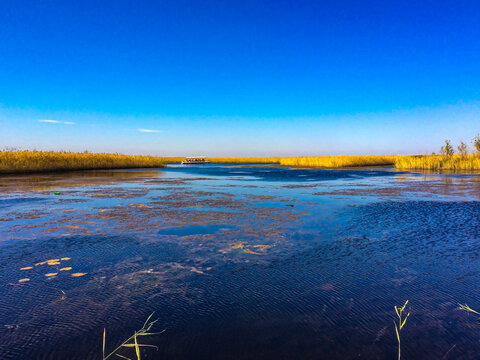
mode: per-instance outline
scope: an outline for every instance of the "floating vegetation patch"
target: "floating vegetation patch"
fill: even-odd
[[[72,273],[71,276],[74,277],[81,277],[88,274],[86,273]]]
[[[153,207],[153,206],[145,204],[131,204],[128,206],[136,208],[143,208],[152,209]]]
[[[44,265],[49,266],[56,266],[61,265],[61,262],[69,261],[72,258],[68,257],[59,258],[51,259],[40,262],[34,264],[38,269]],[[57,267],[58,271],[56,272],[49,272],[44,274],[44,276],[49,278],[56,277],[60,272],[64,272],[72,270],[72,266],[61,267],[61,268]],[[30,271],[36,269],[32,266],[21,267],[19,271]],[[85,275],[88,273],[77,272],[70,275],[73,277],[80,277]],[[25,278],[18,281],[20,283],[26,282],[32,280],[29,278]]]
[[[258,245],[253,245],[254,248],[256,248],[261,251],[265,251],[273,246],[274,245],[266,245],[256,244]]]
[[[244,241],[237,241],[239,242],[235,242],[229,245],[234,249],[243,249],[245,244],[247,243]]]

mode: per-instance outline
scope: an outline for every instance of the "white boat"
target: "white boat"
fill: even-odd
[[[206,160],[206,157],[204,156],[196,156],[192,157],[186,157],[185,160],[181,162],[182,165],[197,164],[203,164],[210,163],[210,161]]]

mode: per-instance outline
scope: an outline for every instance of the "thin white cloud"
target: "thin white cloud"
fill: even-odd
[[[39,122],[52,123],[60,123],[59,121],[55,120],[38,120]]]
[[[138,131],[148,133],[158,133],[162,132],[161,130],[145,129],[137,129]]]
[[[73,125],[76,123],[68,121],[65,122],[56,120],[42,119],[43,120],[38,120],[39,122],[50,123],[64,124],[69,125]]]

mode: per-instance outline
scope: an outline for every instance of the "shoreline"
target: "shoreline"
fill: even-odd
[[[427,171],[460,173],[480,171],[480,156],[472,154],[464,155],[455,154],[447,156],[443,155],[358,155],[275,157],[210,157],[209,161],[214,164],[263,164],[283,166],[295,168],[328,169],[351,169],[372,168],[376,169],[386,167],[393,170],[404,171]],[[47,173],[55,173],[71,171],[135,169],[162,168],[167,164],[179,163],[185,158],[181,157],[166,157],[142,155],[130,155],[105,153],[38,151],[0,151],[0,175]]]

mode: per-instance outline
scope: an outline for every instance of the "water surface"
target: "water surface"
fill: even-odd
[[[456,310],[458,303],[466,303],[480,311],[479,281],[480,257],[480,178],[473,174],[423,174],[382,169],[332,170],[295,169],[264,165],[174,165],[158,170],[93,171],[0,177],[0,351],[3,359],[101,359],[103,329],[107,328],[107,350],[117,346],[141,326],[151,312],[159,320],[157,329],[166,331],[147,340],[159,348],[143,350],[144,359],[377,359],[396,358],[397,344],[393,325],[394,307],[409,299],[410,318],[402,331],[402,352],[405,359],[477,359],[480,348],[480,327],[476,316]]]

